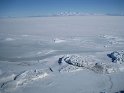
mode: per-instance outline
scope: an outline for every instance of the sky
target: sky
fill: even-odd
[[[75,12],[86,13],[103,14],[124,14],[124,0],[0,0],[0,17],[9,16],[15,17],[24,16],[31,16],[48,15],[55,14],[61,12]]]

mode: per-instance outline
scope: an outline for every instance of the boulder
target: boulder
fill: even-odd
[[[120,52],[115,51],[109,54],[106,55],[110,58],[111,58],[112,62],[115,63],[120,63],[124,62],[124,52],[122,52],[124,51]]]

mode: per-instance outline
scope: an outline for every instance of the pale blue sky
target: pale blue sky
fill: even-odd
[[[58,12],[66,12],[64,11],[73,12],[90,13],[107,14],[107,13],[114,14],[124,14],[124,0],[0,0],[0,16],[16,16],[14,17],[23,16],[34,16],[41,15],[56,14]]]

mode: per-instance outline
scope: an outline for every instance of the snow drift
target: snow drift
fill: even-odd
[[[33,81],[44,78],[44,77],[48,76],[48,72],[49,72],[47,68],[47,70],[37,69],[35,70],[28,70],[18,74],[9,74],[11,75],[4,73],[6,74],[6,78],[2,73],[1,77],[0,75],[1,79],[0,80],[1,81],[3,82],[0,82],[1,83],[1,90],[4,92],[8,92],[13,91],[18,87],[23,86]],[[5,77],[3,78],[2,79],[3,76]]]

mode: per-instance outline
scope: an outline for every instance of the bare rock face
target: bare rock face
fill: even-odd
[[[110,58],[111,58],[113,63],[123,63],[124,61],[124,52],[123,51],[119,52],[115,51],[109,54],[106,55]]]
[[[94,57],[94,59],[91,57],[82,57],[78,55],[66,55],[68,56],[64,56],[60,58],[59,58],[58,62],[60,66],[61,64],[62,68],[60,70],[66,71],[69,72],[73,72],[69,70],[73,70],[71,69],[75,70],[80,69],[88,69],[93,71],[97,73],[103,73],[107,74],[115,72],[119,71],[118,70],[118,68],[116,67],[114,67],[110,64],[105,64],[107,63],[98,62]]]
[[[82,58],[81,57],[76,55],[71,55],[73,56],[68,56],[65,58],[64,59],[65,62],[71,65],[78,66],[79,67],[83,67],[83,62],[84,62]]]

